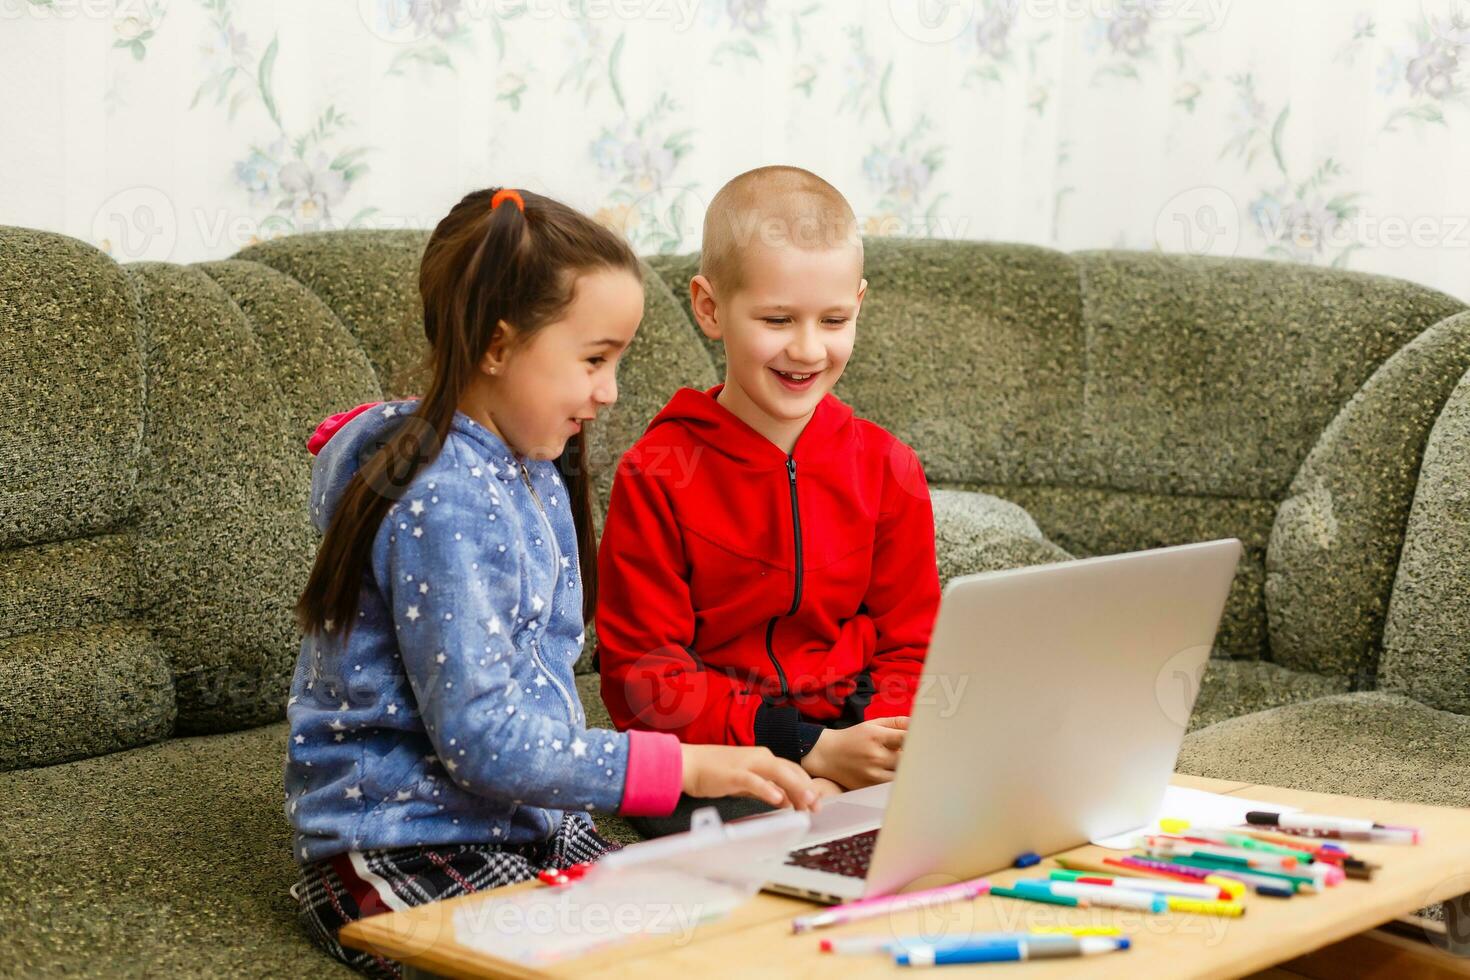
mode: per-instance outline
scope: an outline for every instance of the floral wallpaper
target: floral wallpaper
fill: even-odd
[[[430,227],[466,190],[491,184],[524,186],[562,198],[624,232],[643,253],[696,249],[706,201],[730,175],[763,163],[788,162],[815,169],[848,195],[867,234],[1017,241],[1068,249],[1111,247],[1246,256],[1373,271],[1421,281],[1470,300],[1470,103],[1470,0],[693,0],[0,0],[0,123],[25,138],[1,141],[0,222],[53,229],[90,241],[122,260],[221,258],[256,240],[308,230],[351,227]]]

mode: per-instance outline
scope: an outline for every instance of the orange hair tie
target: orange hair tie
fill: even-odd
[[[523,214],[525,210],[524,202],[518,191],[506,188],[498,191],[493,195],[491,203],[492,211],[496,208],[505,200],[512,200]]]

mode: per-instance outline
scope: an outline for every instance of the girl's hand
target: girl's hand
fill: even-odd
[[[846,729],[828,729],[821,734],[813,747],[803,759],[801,765],[811,775],[829,779],[843,786],[855,789],[890,781],[896,769],[908,722],[908,717],[890,717],[870,720]]]
[[[727,796],[740,796],[759,799],[777,808],[791,806],[799,810],[814,810],[818,804],[818,794],[809,775],[796,763],[776,757],[766,747],[682,744],[683,792],[691,796],[705,798]]]

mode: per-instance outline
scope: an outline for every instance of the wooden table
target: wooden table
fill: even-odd
[[[943,969],[944,977],[959,969],[1028,977],[1237,977],[1265,969],[1355,935],[1427,905],[1458,898],[1449,932],[1464,940],[1470,918],[1470,810],[1329,795],[1177,775],[1174,784],[1301,807],[1305,810],[1423,827],[1426,841],[1418,847],[1352,844],[1352,852],[1382,865],[1371,882],[1352,880],[1316,895],[1283,900],[1246,895],[1247,914],[1237,919],[1181,914],[1152,915],[1111,909],[1060,907],[986,896],[973,902],[909,912],[820,931],[820,937],[920,932],[947,923],[948,932],[1091,924],[1115,924],[1134,940],[1130,951],[1091,958]],[[906,972],[883,956],[838,956],[819,953],[815,934],[791,935],[790,919],[817,906],[795,899],[762,893],[723,920],[702,925],[681,940],[671,936],[642,937],[537,971],[458,945],[450,917],[457,903],[478,902],[502,889],[367,918],[342,929],[341,942],[401,961],[418,975],[461,977],[554,977],[701,980],[725,976],[797,976],[838,980],[901,975]],[[1045,873],[1057,865],[1049,859],[1036,869],[1002,871],[989,876],[995,884]],[[1443,956],[1448,977],[1462,964],[1470,977],[1470,958]],[[1088,844],[1065,854],[1083,858],[1111,853]],[[541,886],[529,882],[511,889]]]

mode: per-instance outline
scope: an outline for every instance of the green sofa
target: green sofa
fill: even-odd
[[[283,807],[284,702],[297,644],[290,613],[315,549],[305,510],[311,461],[302,443],[321,417],[363,401],[418,392],[423,347],[415,277],[425,231],[352,231],[293,236],[253,246],[224,262],[122,265],[71,237],[0,226],[0,389],[8,416],[0,438],[0,959],[21,973],[285,975],[337,971],[298,931],[287,889],[294,879]],[[841,396],[918,449],[933,487],[942,575],[1236,535],[1246,548],[1180,764],[1185,772],[1436,803],[1470,805],[1470,311],[1451,297],[1395,279],[1281,264],[1110,251],[1069,254],[1019,245],[879,239],[868,242],[869,297]],[[614,461],[677,386],[715,383],[721,356],[693,328],[684,299],[695,256],[649,258],[646,321],[621,373],[621,403],[595,430],[592,462],[605,496]],[[591,674],[581,690],[594,721],[605,719]]]

